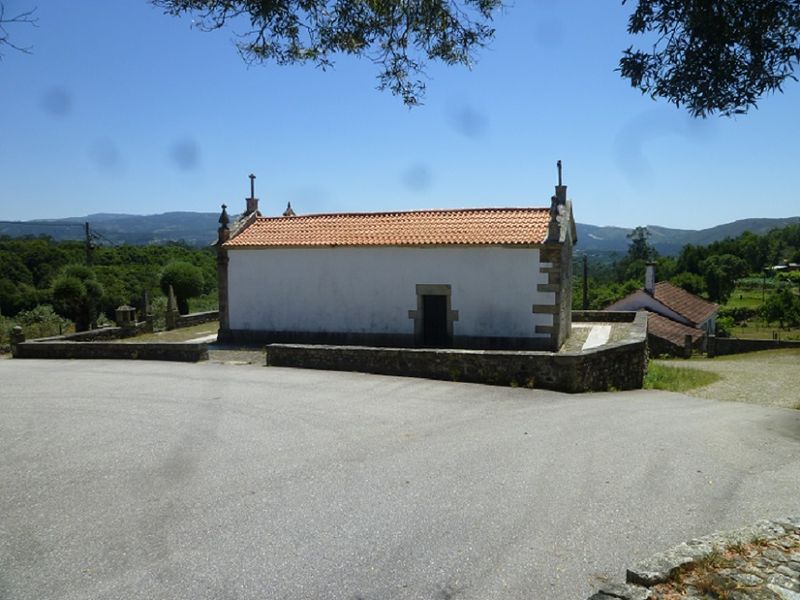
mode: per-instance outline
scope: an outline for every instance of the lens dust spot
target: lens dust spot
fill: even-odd
[[[44,92],[42,99],[42,107],[45,112],[55,117],[65,117],[71,112],[73,105],[72,96],[65,88],[58,86],[53,86]]]
[[[112,172],[121,170],[123,163],[121,154],[115,142],[110,139],[99,139],[92,143],[89,149],[89,157],[99,170],[105,172]]]
[[[450,116],[451,123],[456,131],[468,138],[477,140],[485,137],[488,130],[488,119],[485,114],[468,105],[465,105],[452,110]]]
[[[412,166],[405,171],[402,176],[402,180],[405,186],[411,190],[417,192],[423,192],[431,186],[433,181],[433,176],[429,168],[423,164],[418,164]]]
[[[198,167],[200,159],[200,152],[199,147],[195,141],[190,139],[187,139],[176,142],[170,149],[170,157],[179,168],[185,170],[191,170]]]

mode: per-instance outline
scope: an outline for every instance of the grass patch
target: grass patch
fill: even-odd
[[[727,308],[751,308],[756,309],[760,307],[764,301],[765,295],[760,288],[758,289],[747,289],[738,287],[733,292],[724,306]]]
[[[121,342],[129,342],[133,343],[144,342],[184,342],[196,338],[217,333],[219,326],[218,321],[214,321],[197,325],[191,327],[179,328],[169,331],[164,331],[151,334],[143,334],[121,340]]]
[[[738,354],[733,354],[714,357],[713,362],[740,362],[744,363],[769,361],[774,364],[796,365],[796,361],[800,360],[800,348],[778,348]],[[703,361],[709,359],[699,359]]]
[[[777,334],[781,340],[800,340],[800,328],[794,328],[788,327],[783,329],[773,325],[765,324],[761,319],[752,319],[742,325],[734,326],[730,329],[731,336],[742,339],[773,339],[773,335]]]
[[[644,381],[644,388],[678,392],[682,392],[709,385],[722,378],[716,373],[683,367],[670,367],[650,362]]]

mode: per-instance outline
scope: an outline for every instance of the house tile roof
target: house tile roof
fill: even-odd
[[[337,246],[411,246],[434,245],[526,245],[543,243],[547,236],[550,217],[548,208],[481,208],[477,209],[429,210],[401,212],[324,214],[283,217],[258,217],[223,245],[227,248],[304,247]]]
[[[691,335],[693,344],[699,340],[704,334],[703,330],[688,326],[677,322],[656,313],[647,310],[648,316],[648,334],[661,338],[679,347],[683,347],[685,338],[685,335]]]
[[[714,314],[720,308],[717,304],[709,302],[687,291],[668,282],[658,282],[655,286],[653,297],[658,301],[673,311],[681,315],[694,324],[701,324]]]

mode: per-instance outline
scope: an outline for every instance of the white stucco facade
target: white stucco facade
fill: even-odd
[[[548,276],[543,272],[538,248],[493,246],[435,246],[431,247],[354,247],[233,249],[228,252],[229,325],[232,330],[388,334],[414,334],[414,322],[408,312],[417,308],[417,285],[449,285],[451,290],[451,309],[459,314],[453,325],[453,336],[535,338],[548,335],[535,333],[536,326],[553,326],[553,315],[532,312],[533,305],[555,305],[556,293],[538,291],[536,286],[548,283]]]

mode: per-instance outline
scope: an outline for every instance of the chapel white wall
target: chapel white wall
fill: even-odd
[[[534,334],[536,325],[553,325],[552,315],[532,313],[532,304],[555,304],[555,293],[537,291],[537,284],[547,284],[547,275],[540,272],[539,250],[535,248],[481,247],[408,248],[386,247],[355,248],[241,249],[231,250],[228,271],[230,326],[233,330],[414,334],[414,324],[407,311],[417,309],[416,284],[450,284],[452,289],[451,309],[459,311],[459,320],[453,324],[455,336],[522,337],[548,337],[544,334]]]

